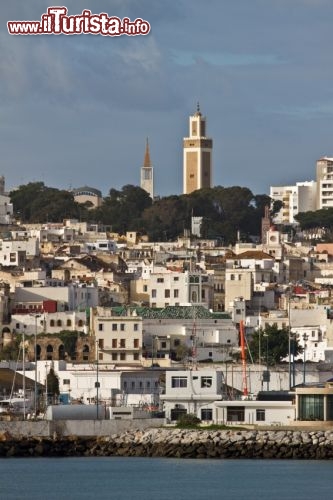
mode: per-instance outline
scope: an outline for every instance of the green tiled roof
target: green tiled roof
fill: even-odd
[[[129,310],[132,314],[135,311],[137,315],[144,318],[159,319],[226,319],[230,319],[230,315],[226,313],[221,313],[211,312],[203,306],[170,306],[163,308],[135,307],[118,306],[112,308],[112,314],[116,316],[126,316]]]

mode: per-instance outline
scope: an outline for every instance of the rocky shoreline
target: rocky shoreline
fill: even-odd
[[[151,429],[144,431],[129,431],[119,434],[101,437],[85,437],[73,436],[63,437],[55,435],[51,437],[28,437],[14,438],[7,433],[0,434],[0,457],[64,457],[83,456],[87,457],[102,456],[150,457],[197,458],[252,458],[285,459],[333,459],[333,431],[305,431],[219,430],[214,431],[202,430],[158,429]]]

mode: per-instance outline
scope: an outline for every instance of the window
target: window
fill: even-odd
[[[20,328],[20,324],[18,323],[16,323],[16,329],[19,329]]]
[[[113,323],[112,326],[112,331],[117,331],[117,324]]]
[[[89,347],[88,345],[84,345],[83,348],[82,352],[83,354],[83,359],[84,361],[88,361],[89,357]]]
[[[174,277],[173,280],[175,281],[179,281],[179,277]]]
[[[117,353],[112,353],[111,357],[113,361],[117,361],[118,356]]]
[[[207,376],[203,376],[202,378],[201,376],[201,388],[208,388],[212,386],[212,377]]]
[[[99,355],[99,360],[102,361],[103,359],[103,353],[100,352]]]
[[[124,361],[125,359],[126,361],[126,353],[120,353],[120,360]]]
[[[59,318],[57,321],[57,326],[62,326],[62,322]]]
[[[63,384],[66,385],[70,385],[70,379],[63,379]]]
[[[243,422],[245,419],[245,408],[240,406],[241,407],[227,407],[227,421],[238,422]]]
[[[126,346],[126,340],[124,339],[120,339],[120,346],[121,348],[125,348]]]
[[[165,298],[170,298],[170,289],[165,289],[165,294],[164,292]]]
[[[134,339],[134,348],[139,348],[139,339]]]
[[[104,349],[104,339],[99,339],[98,341],[98,345],[99,349]]]
[[[120,331],[125,331],[125,325],[126,324],[122,323],[120,325]]]
[[[135,383],[133,380],[131,383],[131,388],[134,389],[135,387]]]
[[[54,320],[50,320],[50,327],[54,327],[55,323],[55,321]]]
[[[172,388],[181,388],[179,387],[186,388],[187,386],[187,377],[177,376],[173,376],[171,380],[171,384]]]
[[[324,395],[299,395],[299,416],[300,420],[324,420]]]
[[[164,278],[157,278],[157,283],[163,283],[164,282]]]
[[[152,289],[151,294],[152,298],[156,298],[156,289]]]
[[[179,290],[178,289],[174,289],[174,298],[178,298],[179,296]]]
[[[134,323],[134,331],[138,331],[138,326],[140,326],[136,323]]]
[[[149,286],[145,285],[143,287],[143,292],[147,292],[148,291],[148,287]]]
[[[71,319],[67,319],[66,324],[66,326],[71,327],[72,326],[72,322]]]
[[[146,384],[147,389],[151,388],[150,387],[150,381],[147,381]]]
[[[117,348],[117,339],[112,339],[112,348]]]
[[[161,349],[166,349],[167,345],[166,341],[162,341],[161,344]]]
[[[98,329],[99,331],[103,331],[104,329],[104,324],[100,323],[98,325]]]
[[[51,345],[47,345],[47,350],[46,348],[47,356],[47,360],[52,360],[53,348]]]
[[[133,355],[133,359],[134,361],[138,361],[139,359],[139,353],[134,353]]]
[[[256,412],[256,421],[265,421],[265,410],[263,409],[257,409]]]
[[[213,414],[212,409],[206,408],[207,409],[203,409],[205,408],[201,409],[201,420],[210,421],[213,419]]]

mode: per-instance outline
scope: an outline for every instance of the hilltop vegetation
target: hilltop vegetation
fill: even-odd
[[[254,195],[248,188],[236,186],[225,188],[221,186],[196,191],[188,195],[175,195],[159,198],[153,203],[147,192],[137,186],[127,185],[120,190],[111,188],[108,195],[103,200],[102,207],[91,209],[88,204],[77,204],[71,192],[48,187],[41,182],[36,182],[21,186],[16,190],[10,193],[15,215],[22,223],[47,222],[61,222],[66,218],[75,218],[84,221],[103,224],[110,227],[112,231],[123,234],[127,231],[137,231],[143,234],[147,234],[151,240],[172,240],[183,234],[184,230],[191,228],[191,216],[203,217],[202,236],[208,238],[218,238],[225,245],[235,242],[238,230],[243,238],[250,235],[259,236],[261,229],[261,221],[264,211],[264,206],[270,204],[270,198],[266,195]],[[276,203],[273,207],[274,212],[280,208]]]

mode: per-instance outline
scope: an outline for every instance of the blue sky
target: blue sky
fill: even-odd
[[[155,178],[155,193],[163,196],[182,193],[182,138],[188,134],[188,116],[195,111],[197,100],[207,120],[207,134],[213,138],[214,185],[248,187],[256,194],[269,193],[269,185],[281,185],[314,179],[316,160],[324,155],[333,156],[332,130],[333,104],[333,40],[332,36],[333,0],[155,0],[67,0],[64,4],[72,15],[80,14],[84,8],[94,13],[105,12],[112,16],[146,19],[152,25],[149,36],[126,37],[78,36],[12,36],[7,33],[7,20],[38,20],[52,3],[41,0],[13,0],[0,5],[0,122],[1,174],[5,175],[7,189],[41,179],[48,186],[66,188],[87,185],[98,188],[106,195],[111,187],[119,189],[126,184],[138,184],[147,135],[149,139]]]

